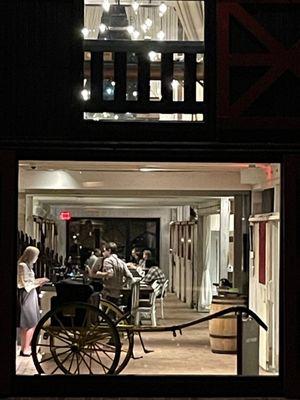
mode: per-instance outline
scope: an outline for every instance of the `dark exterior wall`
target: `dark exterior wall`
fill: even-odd
[[[101,124],[83,121],[79,95],[82,78],[81,24],[83,9],[81,0],[3,0],[1,4],[3,15],[1,27],[3,56],[1,63],[2,104],[0,139],[0,240],[0,248],[7,258],[1,274],[5,285],[0,292],[1,340],[0,386],[2,396],[32,394],[53,396],[98,394],[119,395],[121,387],[123,395],[139,395],[149,381],[134,377],[134,384],[126,377],[99,379],[96,383],[84,378],[65,384],[65,377],[46,385],[44,379],[14,376],[14,346],[15,268],[16,204],[10,199],[17,199],[17,159],[80,159],[125,161],[136,160],[182,161],[281,162],[283,167],[283,192],[282,227],[283,247],[282,256],[281,347],[282,373],[279,379],[261,377],[257,380],[250,378],[241,380],[216,377],[197,379],[183,377],[163,380],[161,386],[151,383],[153,397],[169,389],[170,396],[184,396],[188,390],[189,396],[283,396],[294,398],[300,397],[299,378],[300,374],[299,317],[299,211],[300,194],[298,189],[300,165],[298,132],[300,127],[299,118],[299,23],[300,0],[226,0],[206,1],[213,13],[207,23],[207,28],[216,27],[216,31],[207,31],[206,43],[209,57],[207,69],[207,90],[211,91],[209,106],[210,118],[206,124],[127,124],[109,123]]]
[[[282,142],[297,141],[296,129],[300,127],[300,104],[298,97],[300,89],[299,52],[299,29],[300,6],[299,1],[271,0],[225,0],[207,1],[206,5],[208,12],[206,31],[206,91],[209,95],[207,109],[209,118],[206,124],[158,124],[102,123],[82,121],[80,92],[82,80],[82,37],[80,32],[83,18],[83,0],[31,0],[7,2],[8,15],[5,45],[7,53],[5,60],[7,67],[4,79],[5,90],[3,94],[7,108],[6,116],[9,129],[1,131],[1,140],[19,139],[27,142],[31,140],[54,140],[77,141],[94,140],[98,142],[127,141],[168,141],[208,143],[237,142]],[[7,92],[12,96],[7,105]]]
[[[11,24],[7,29],[8,56],[7,61],[9,65],[8,75],[10,79],[8,90],[11,97],[8,109],[9,118],[8,125],[9,129],[2,135],[11,138],[22,138],[22,140],[29,140],[60,137],[64,135],[68,136],[70,123],[76,125],[75,120],[79,115],[74,93],[79,92],[82,53],[79,48],[80,26],[77,15],[79,15],[76,2],[72,0],[53,1],[49,0],[27,0],[9,2],[9,14]]]
[[[256,136],[255,132],[264,129],[263,135],[258,134],[257,141],[282,142],[292,139],[298,141],[295,131],[299,127],[300,119],[300,105],[298,100],[300,89],[299,53],[300,37],[299,21],[300,17],[300,5],[298,1],[291,2],[266,0],[258,1],[232,1],[220,0],[217,5],[218,37],[217,67],[218,71],[218,120],[222,139],[227,141],[230,137],[237,141],[255,141]],[[284,131],[290,133],[286,137]],[[243,135],[242,131],[249,132]]]

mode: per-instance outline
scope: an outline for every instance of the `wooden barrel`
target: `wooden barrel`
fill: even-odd
[[[209,323],[209,330],[211,349],[213,353],[228,354],[236,354],[237,350],[237,321],[236,316],[233,312],[224,316],[210,320]],[[210,314],[235,306],[239,306],[246,305],[246,296],[237,296],[233,297],[229,296],[213,296]]]

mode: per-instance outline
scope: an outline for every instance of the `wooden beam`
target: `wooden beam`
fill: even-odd
[[[161,62],[150,62],[150,80],[161,80]],[[184,63],[179,61],[174,61],[173,64],[174,75],[174,79],[180,80],[184,80]],[[112,61],[104,61],[103,79],[108,79],[113,80],[114,76],[114,65]],[[137,80],[138,72],[137,64],[129,63],[127,65],[127,79],[132,80]],[[204,63],[196,63],[196,76],[197,80],[204,80]],[[90,61],[85,59],[84,66],[84,78],[90,78]]]
[[[150,51],[154,51],[160,53],[168,53],[166,52],[180,53],[187,52],[185,53],[203,54],[205,50],[204,42],[198,41],[151,41],[113,40],[96,40],[92,39],[88,40],[87,39],[83,41],[83,50],[86,52],[94,52],[98,51],[111,52],[123,52],[146,53]]]

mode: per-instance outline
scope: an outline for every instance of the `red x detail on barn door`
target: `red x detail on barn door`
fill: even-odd
[[[218,102],[218,118],[223,126],[234,127],[267,127],[300,127],[299,113],[295,115],[277,115],[262,115],[262,113],[248,112],[250,107],[257,101],[287,72],[293,74],[291,78],[299,83],[300,75],[300,40],[287,47],[253,16],[247,10],[242,4],[252,4],[259,8],[262,4],[270,6],[281,4],[287,7],[299,5],[299,0],[290,1],[274,0],[246,1],[220,0],[218,4],[217,15],[218,34],[217,38],[218,44],[218,56],[217,60],[218,70],[218,88],[217,92]],[[231,25],[232,20],[237,21],[240,26],[260,43],[264,50],[256,52],[246,48],[241,52],[237,52],[231,49],[232,32]],[[238,79],[233,75],[237,68],[247,68],[255,69],[257,67],[265,67],[264,73],[248,86],[232,100],[231,92],[232,88],[231,79]],[[287,102],[292,100],[285,94],[279,99],[273,101]],[[270,110],[275,105],[267,99],[264,106]]]

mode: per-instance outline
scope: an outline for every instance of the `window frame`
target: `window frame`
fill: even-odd
[[[202,141],[207,141],[215,139],[216,133],[216,106],[215,108],[216,97],[216,31],[210,28],[216,26],[216,6],[215,1],[206,0],[202,0],[205,4],[204,10],[205,14],[204,39],[205,48],[204,67],[205,74],[204,81],[204,121],[194,122],[181,122],[159,121],[155,122],[137,121],[129,122],[125,121],[121,122],[109,121],[95,121],[83,119],[83,102],[79,98],[82,119],[81,123],[84,129],[88,130],[94,134],[101,131],[101,139],[112,138],[115,140],[124,140],[124,132],[126,132],[126,140],[137,140],[142,142],[149,140],[159,140],[163,137],[165,141],[173,142],[176,141],[199,140],[200,136]],[[72,0],[76,2],[82,2],[81,8],[78,6],[78,12],[81,16],[81,23],[79,31],[84,27],[84,0]],[[82,61],[80,78],[80,82],[83,82],[83,52],[81,57]],[[180,136],[180,132],[186,133]],[[191,0],[195,2],[201,0]]]
[[[1,341],[0,348],[6,362],[0,364],[0,375],[2,379],[2,395],[7,396],[92,396],[98,396],[100,390],[101,396],[117,397],[125,395],[134,397],[138,396],[145,397],[189,397],[200,396],[213,397],[244,396],[246,392],[248,397],[261,396],[281,396],[300,392],[300,388],[297,379],[292,380],[287,373],[287,367],[290,363],[296,367],[291,376],[297,376],[297,358],[294,352],[284,350],[290,346],[289,342],[296,328],[291,325],[287,326],[290,321],[286,312],[287,308],[286,303],[290,305],[293,298],[288,302],[288,296],[289,290],[298,290],[297,286],[291,278],[294,270],[288,272],[289,281],[286,278],[287,270],[282,266],[293,261],[296,250],[283,241],[284,223],[281,224],[281,241],[280,294],[281,298],[280,307],[280,372],[278,376],[249,376],[181,375],[132,376],[128,375],[110,376],[26,376],[16,375],[15,366],[15,289],[16,279],[16,255],[17,201],[18,185],[17,187],[18,159],[101,161],[125,161],[131,157],[125,151],[117,156],[113,151],[103,159],[99,159],[99,153],[84,151],[70,151],[67,155],[63,150],[57,151],[47,151],[41,149],[38,154],[30,151],[10,152],[7,160],[11,171],[5,179],[5,185],[9,182],[11,177],[16,176],[10,185],[11,189],[10,196],[15,192],[15,200],[4,209],[11,217],[15,224],[6,224],[6,238],[10,238],[11,242],[9,255],[7,261],[10,268],[6,268],[3,272],[3,278],[7,283],[7,290],[0,293],[1,304],[8,304],[7,308],[2,309],[2,313],[7,319],[9,338]],[[295,182],[294,168],[298,166],[300,172],[300,157],[294,160],[277,153],[262,152],[255,158],[257,162],[269,161],[282,163],[283,179],[281,187],[282,199],[281,216],[292,231],[291,235],[295,240],[297,223],[291,213],[287,213],[288,207],[295,202],[295,190],[291,196],[287,190],[290,184]],[[162,161],[197,161],[250,162],[249,158],[254,158],[245,150],[238,155],[232,150],[225,154],[211,150],[205,157],[200,152],[192,157],[185,156],[184,160],[174,154],[162,155],[154,159]],[[5,164],[1,163],[1,176],[7,173]],[[293,343],[297,346],[296,335],[294,335]],[[145,154],[145,160],[154,160]],[[143,392],[147,386],[147,393]]]

